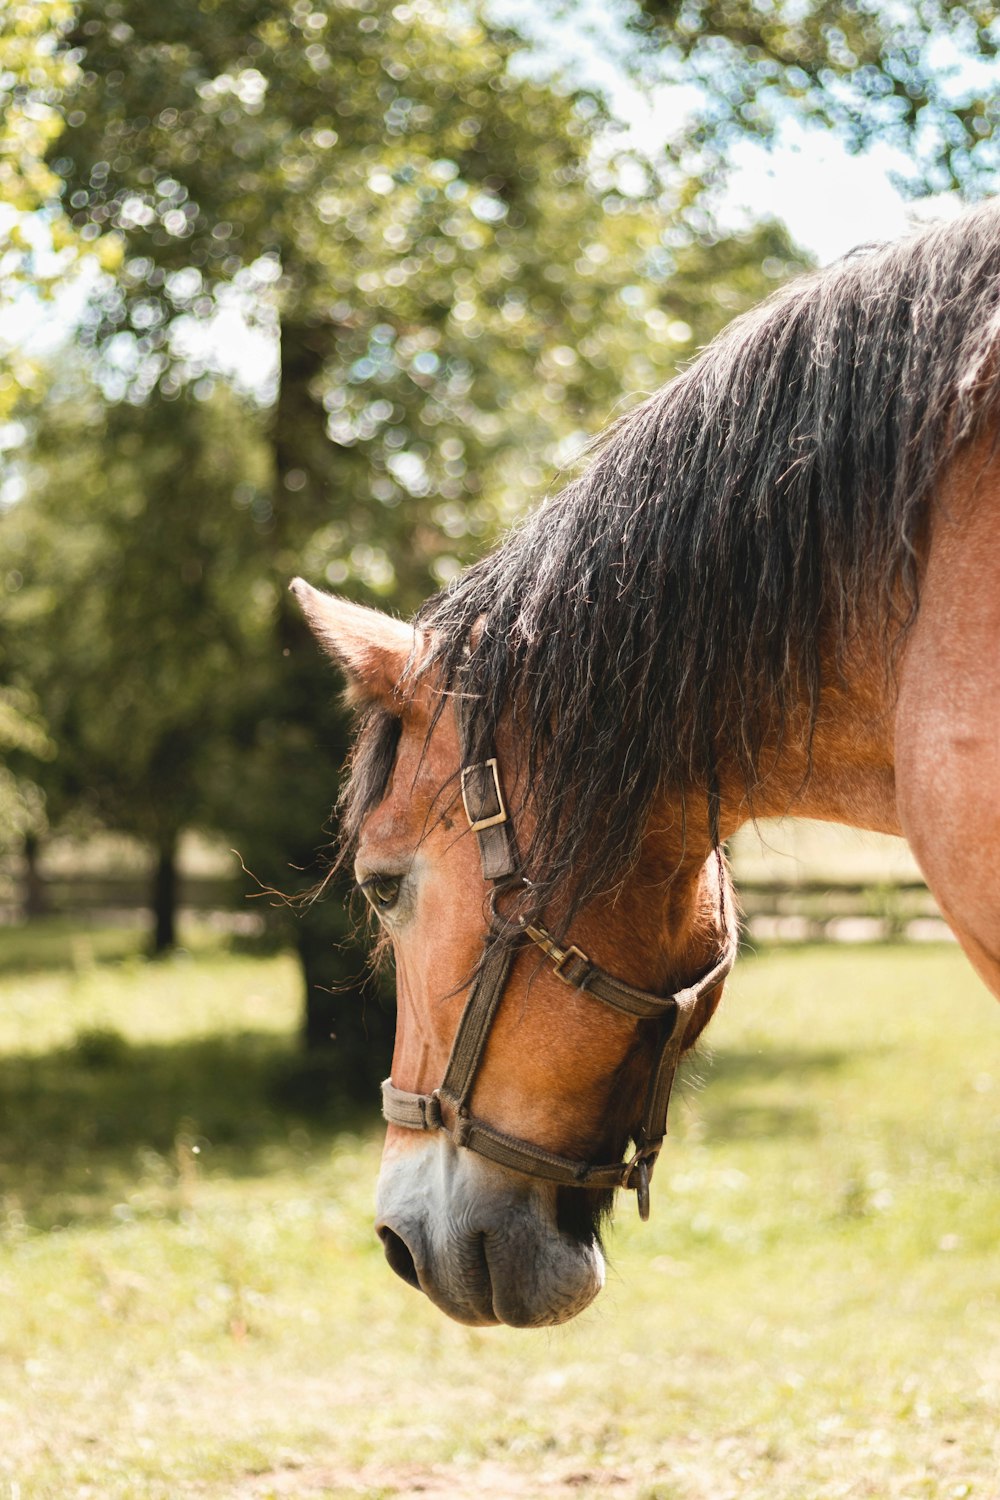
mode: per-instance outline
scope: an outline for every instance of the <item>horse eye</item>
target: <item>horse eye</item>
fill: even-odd
[[[402,876],[395,876],[376,874],[365,880],[361,885],[362,892],[377,913],[383,913],[392,909],[398,901],[402,879]]]

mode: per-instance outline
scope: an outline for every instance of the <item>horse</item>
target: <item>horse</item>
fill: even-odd
[[[313,631],[345,675],[358,726],[339,809],[343,851],[395,957],[398,1005],[376,1223],[390,1267],[460,1323],[535,1326],[564,1322],[592,1302],[605,1279],[601,1237],[616,1188],[634,1188],[644,1217],[675,1069],[715,1013],[736,952],[739,920],[722,846],[746,820],[791,814],[906,836],[942,910],[979,975],[1000,996],[1000,631],[1000,207],[990,202],[894,244],[866,248],[789,284],[724,330],[679,376],[611,425],[581,472],[408,623],[293,582]]]

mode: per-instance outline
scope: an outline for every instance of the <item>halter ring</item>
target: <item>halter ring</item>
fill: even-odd
[[[622,1173],[622,1186],[636,1191],[639,1216],[642,1222],[648,1221],[650,1210],[650,1172],[658,1157],[662,1141],[639,1146],[632,1157],[625,1163]]]

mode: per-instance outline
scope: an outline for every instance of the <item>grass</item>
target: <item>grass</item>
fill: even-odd
[[[608,1286],[591,1310],[567,1328],[537,1333],[468,1330],[449,1323],[387,1270],[369,1224],[379,1145],[377,1124],[295,1107],[298,978],[287,956],[253,959],[210,950],[155,966],[92,937],[85,962],[39,966],[23,933],[20,962],[0,970],[0,1500],[254,1499],[356,1496],[619,1497],[623,1500],[913,1500],[1000,1496],[1000,1013],[957,952],[944,948],[790,949],[741,961],[707,1051],[688,1069],[646,1227],[621,1203]]]

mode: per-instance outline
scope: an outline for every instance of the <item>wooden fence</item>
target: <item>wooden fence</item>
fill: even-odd
[[[787,881],[737,876],[737,888],[747,940],[757,943],[908,941],[948,941],[951,935],[925,885],[919,881],[854,881],[804,878]],[[47,908],[53,913],[119,925],[136,925],[149,919],[149,884],[134,875],[73,875],[62,873],[43,882]],[[179,882],[180,914],[197,917],[221,929],[252,935],[263,930],[266,916],[258,904],[247,900],[239,882],[228,877],[185,875]],[[15,880],[9,877],[0,886],[0,925],[20,921],[22,912]]]

